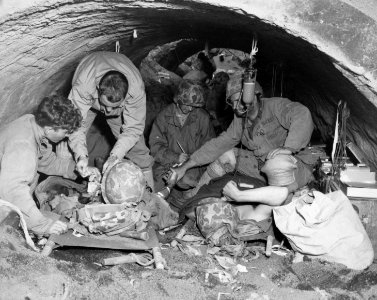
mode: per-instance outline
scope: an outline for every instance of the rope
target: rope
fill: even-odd
[[[39,252],[39,250],[35,245],[30,236],[27,229],[26,221],[25,221],[22,213],[19,208],[7,201],[0,199],[0,206],[4,206],[8,207],[13,210],[19,215],[20,219],[20,223],[23,230],[25,236],[26,242],[34,251]]]

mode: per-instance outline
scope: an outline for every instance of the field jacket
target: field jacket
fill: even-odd
[[[70,147],[74,151],[76,159],[82,155],[88,155],[88,151],[86,145],[86,133],[93,122],[97,112],[100,111],[99,99],[97,90],[101,79],[106,72],[113,71],[118,71],[125,75],[128,81],[129,88],[125,101],[125,105],[114,110],[109,113],[103,113],[109,118],[122,115],[123,122],[120,135],[115,137],[118,139],[111,152],[119,158],[123,158],[128,151],[135,145],[144,131],[146,114],[146,97],[144,84],[139,71],[131,61],[123,54],[112,52],[96,52],[87,56],[81,61],[76,70],[72,82],[72,88],[68,97],[80,111],[83,117],[83,123],[80,129],[70,136]]]
[[[150,135],[149,142],[151,153],[157,163],[170,166],[171,165],[178,162],[178,158],[182,151],[178,144],[179,142],[186,154],[192,154],[206,142],[215,137],[215,132],[208,113],[204,110],[200,108],[193,110],[187,118],[183,126],[181,126],[175,113],[175,104],[171,104],[161,111],[155,120]]]
[[[41,222],[43,222],[45,218],[39,210],[31,195],[38,181],[38,171],[47,175],[58,175],[73,179],[76,177],[74,170],[75,164],[72,159],[66,159],[58,158],[52,150],[52,146],[44,136],[44,132],[35,122],[34,115],[27,114],[8,124],[0,130],[0,195],[1,199],[8,201],[20,208],[24,215],[29,229]]]
[[[249,121],[235,116],[228,129],[221,134],[216,138],[209,141],[194,153],[190,157],[199,165],[203,165],[212,162],[225,152],[231,149],[241,142],[243,147],[253,152],[254,156],[259,160],[264,161],[268,153],[272,150],[281,147],[286,147],[292,150],[293,153],[297,153],[308,145],[314,127],[310,111],[303,105],[297,102],[293,102],[286,98],[275,97],[273,98],[261,98],[261,110],[258,117],[253,121]],[[245,121],[245,130],[242,129]]]

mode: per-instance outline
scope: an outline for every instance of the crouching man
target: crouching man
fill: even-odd
[[[70,134],[79,128],[82,118],[80,113],[68,99],[62,96],[54,95],[43,99],[34,114],[27,114],[8,124],[0,130],[0,198],[17,206],[23,214],[29,230],[39,235],[61,234],[67,230],[66,223],[44,216],[38,208],[32,197],[32,193],[38,182],[39,172],[48,175],[58,175],[73,179],[77,176],[74,174],[75,162],[67,154],[62,152],[58,144],[56,154],[53,150],[53,145],[61,141]]]

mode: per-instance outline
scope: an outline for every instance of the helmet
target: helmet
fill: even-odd
[[[146,181],[141,169],[136,165],[132,162],[128,160],[124,160],[119,162],[105,172],[101,184],[102,195],[106,203],[117,204],[125,202],[139,202],[141,199],[144,193],[146,185]]]
[[[233,94],[238,93],[242,91],[243,75],[243,73],[239,72],[238,72],[231,77],[227,83],[226,95],[226,99],[227,99],[233,95]],[[258,94],[263,95],[263,90],[259,83],[257,82],[256,81],[255,88],[255,94],[258,95]]]
[[[189,82],[189,81],[184,80],[179,84],[178,89],[178,91],[174,97],[174,102],[181,105],[193,106],[194,107],[203,107],[205,104],[204,95],[203,97],[204,92],[202,87],[200,85]]]
[[[211,198],[206,198],[200,201],[209,201],[214,203],[210,203],[198,206],[196,209],[196,217],[197,225],[200,231],[205,238],[212,243],[216,245],[220,245],[222,243],[222,239],[226,239],[231,231],[236,227],[238,220],[238,215],[235,208],[228,202],[222,201],[216,198],[210,197]]]

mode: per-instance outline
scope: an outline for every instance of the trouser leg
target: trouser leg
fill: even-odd
[[[209,183],[212,179],[220,177],[233,170],[235,165],[235,159],[233,150],[229,150],[223,154],[216,160],[209,165],[206,170],[202,175],[196,187],[186,193],[185,197],[189,198],[195,196],[199,190],[202,186]]]

